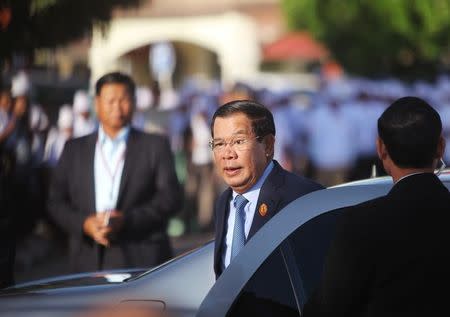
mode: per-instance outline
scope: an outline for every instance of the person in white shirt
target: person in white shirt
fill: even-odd
[[[356,145],[354,141],[356,129],[355,123],[344,110],[339,100],[331,98],[329,101],[312,109],[308,116],[307,122],[308,132],[308,144],[311,160],[316,170],[315,180],[326,186],[336,185],[345,181],[349,170],[352,167],[356,157]]]
[[[187,209],[194,209],[194,212],[188,212],[186,220],[187,232],[197,225],[200,231],[212,231],[213,206],[215,195],[215,188],[213,162],[212,154],[209,146],[210,134],[207,99],[206,96],[198,95],[192,102],[193,112],[190,121],[190,128],[192,133],[191,144],[191,158],[187,167],[187,177],[185,187],[187,202]],[[189,223],[196,219],[195,224]]]
[[[73,105],[74,118],[73,131],[73,135],[75,138],[87,135],[93,132],[96,128],[97,124],[96,120],[92,116],[90,109],[90,100],[89,96],[87,92],[83,90],[79,90],[74,94]]]
[[[63,149],[65,144],[68,140],[72,138],[73,134],[73,113],[72,108],[69,104],[64,104],[59,110],[59,114],[57,123],[57,127],[53,127],[49,132],[47,138],[45,149],[44,160],[49,167],[55,167],[58,161]]]
[[[132,126],[138,130],[145,131],[149,132],[147,127],[148,119],[148,115],[149,115],[148,111],[153,104],[153,95],[150,89],[144,86],[136,87],[136,110],[133,115],[132,122]]]
[[[49,192],[48,210],[54,221],[69,237],[70,266],[76,272],[121,268],[152,267],[170,258],[172,253],[167,227],[170,217],[179,210],[182,200],[183,194],[175,172],[173,157],[168,140],[165,136],[144,133],[131,127],[131,121],[135,103],[135,84],[129,76],[118,72],[104,74],[96,83],[95,109],[100,122],[99,130],[86,136],[70,140],[66,143],[53,175]]]

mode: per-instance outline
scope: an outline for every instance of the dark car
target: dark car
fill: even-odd
[[[171,316],[249,316],[247,308],[252,307],[252,313],[275,315],[290,316],[299,316],[303,306],[318,283],[327,250],[334,231],[335,223],[341,208],[371,199],[386,194],[392,186],[391,177],[383,177],[345,184],[314,192],[297,199],[286,207],[257,232],[215,283],[213,268],[213,251],[214,245],[212,241],[199,248],[143,273],[138,270],[87,273],[37,281],[14,286],[0,292],[0,316],[80,316],[80,311],[88,310],[100,305],[123,305],[131,303],[153,307],[158,306],[169,311]],[[443,173],[440,177],[446,186],[450,189],[450,174]]]

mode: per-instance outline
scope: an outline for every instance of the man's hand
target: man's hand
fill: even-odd
[[[109,222],[108,226],[111,230],[111,233],[115,233],[119,232],[122,228],[124,223],[124,216],[122,212],[117,210],[114,210],[110,212],[109,218]]]
[[[107,226],[104,226],[104,221],[105,213],[99,213],[88,216],[85,220],[83,224],[83,229],[85,233],[98,243],[106,247],[110,246],[109,245],[109,241],[108,236],[111,231],[111,228]]]

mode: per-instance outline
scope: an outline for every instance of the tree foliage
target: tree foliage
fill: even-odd
[[[105,24],[110,20],[112,10],[117,7],[125,7],[136,6],[140,4],[141,0],[0,0],[0,10],[9,11],[11,16],[10,22],[5,27],[0,29],[0,58],[6,58],[10,57],[12,53],[28,53],[37,48],[50,48],[60,46],[89,33],[95,23]]]
[[[390,74],[410,76],[429,75],[438,68],[442,57],[450,54],[450,0],[350,0],[346,1],[338,0],[283,0],[282,4],[289,26],[294,29],[307,29],[318,39],[324,42],[330,49],[341,64],[350,72],[365,75],[385,75]]]

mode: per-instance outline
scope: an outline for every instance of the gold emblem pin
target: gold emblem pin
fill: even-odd
[[[259,213],[262,217],[266,216],[268,210],[268,206],[264,203],[262,203],[259,208]]]

